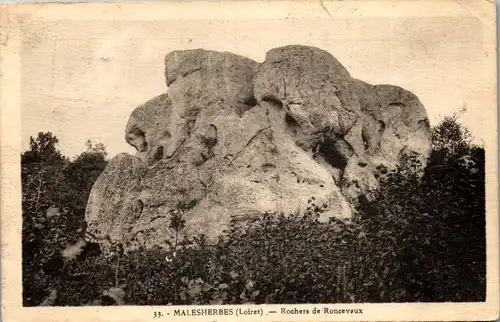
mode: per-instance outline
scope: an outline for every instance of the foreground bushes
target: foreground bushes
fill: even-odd
[[[76,281],[67,276],[62,279],[59,305],[79,305],[91,302],[105,289],[114,286],[122,286],[127,304],[152,305],[269,303],[299,303],[480,301],[485,299],[485,238],[484,205],[484,152],[477,148],[470,151],[474,166],[466,166],[458,159],[450,158],[446,164],[430,163],[422,179],[411,172],[412,160],[384,178],[378,200],[361,205],[360,213],[350,224],[334,221],[327,223],[318,222],[317,216],[287,216],[271,214],[253,220],[244,225],[233,225],[226,235],[216,246],[207,246],[202,237],[180,245],[176,256],[161,250],[140,252],[126,256],[117,252],[107,259],[102,256],[90,257],[70,265],[67,270],[77,274],[87,273],[87,277]]]
[[[112,288],[123,290],[122,298],[126,304],[149,305],[273,303],[407,302],[422,301],[485,301],[485,249],[484,150],[467,142],[465,132],[452,119],[448,125],[434,130],[434,151],[423,176],[414,170],[419,167],[411,157],[405,160],[400,167],[382,179],[378,198],[372,202],[361,202],[358,215],[349,224],[337,221],[320,223],[315,214],[306,216],[269,214],[242,225],[233,225],[216,246],[208,246],[202,236],[177,246],[176,255],[162,250],[141,251],[126,255],[118,249],[112,254],[105,256],[87,249],[79,260],[70,261],[56,258],[53,265],[39,268],[24,293],[25,305],[39,305],[52,289],[59,291],[55,305],[105,305],[116,304],[117,300],[101,294]]]

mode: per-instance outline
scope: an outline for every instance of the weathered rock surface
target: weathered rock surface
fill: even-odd
[[[430,152],[430,130],[425,109],[415,95],[397,86],[367,84],[351,77],[346,69],[330,54],[317,48],[298,46],[288,46],[269,50],[263,64],[230,53],[201,50],[174,51],[165,57],[165,74],[168,91],[152,99],[136,109],[130,117],[125,130],[125,140],[137,149],[137,155],[121,154],[112,159],[94,185],[88,202],[86,216],[89,236],[98,240],[105,246],[112,242],[121,243],[129,250],[139,246],[152,247],[167,247],[176,240],[201,233],[213,240],[226,229],[231,218],[243,220],[269,212],[303,213],[315,208],[322,209],[321,220],[327,220],[331,217],[349,218],[360,195],[370,199],[378,187],[378,176],[398,164],[401,153],[413,151],[425,162]],[[171,225],[175,217],[182,218],[184,225],[179,232]]]

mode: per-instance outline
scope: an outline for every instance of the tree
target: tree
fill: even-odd
[[[442,156],[444,155],[451,156],[468,154],[473,146],[471,143],[472,139],[470,131],[464,126],[457,121],[460,115],[457,111],[451,116],[445,117],[444,120],[432,129],[432,141],[434,154]],[[459,111],[460,112],[465,112],[465,108]]]
[[[27,210],[33,210],[36,214],[40,210],[49,207],[56,191],[57,182],[61,180],[60,174],[63,167],[68,161],[57,148],[58,138],[50,132],[39,132],[36,138],[30,137],[30,149],[21,155],[21,173],[23,193],[23,215],[34,215]]]
[[[56,146],[59,141],[57,137],[50,132],[39,132],[36,139],[30,136],[30,150],[22,154],[22,162],[27,163],[43,163],[52,164],[60,162],[65,159],[64,158],[61,153],[56,147]]]
[[[92,141],[91,140],[87,140],[85,144],[87,148],[86,152],[84,153],[98,155],[103,157],[104,159],[107,157],[106,146],[102,143],[98,143],[94,145]]]

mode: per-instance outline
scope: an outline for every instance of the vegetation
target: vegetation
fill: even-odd
[[[329,224],[317,221],[318,214],[298,215],[268,214],[241,225],[233,224],[217,245],[208,245],[202,235],[178,244],[175,255],[158,249],[125,254],[118,248],[111,254],[100,254],[97,248],[88,246],[72,260],[60,255],[62,250],[82,237],[84,232],[84,209],[91,186],[106,164],[104,146],[90,144],[85,152],[71,160],[62,156],[56,148],[57,139],[49,133],[40,133],[37,139],[32,139],[31,149],[23,154],[23,296],[25,305],[40,305],[54,289],[58,292],[51,305],[111,305],[120,304],[151,305],[273,303],[319,303],[445,301],[484,301],[486,288],[485,243],[485,196],[484,149],[471,143],[469,132],[452,116],[433,128],[433,152],[423,175],[417,171],[418,165],[414,157],[408,156],[399,167],[381,179],[381,188],[375,201],[361,203],[358,215],[349,223],[332,220]],[[183,222],[174,217],[171,229],[182,229]],[[58,208],[57,215],[48,216],[50,207]]]
[[[60,274],[64,267],[62,252],[68,245],[73,244],[84,237],[85,227],[84,216],[86,204],[92,185],[107,164],[105,148],[102,144],[93,145],[89,140],[87,144],[87,150],[72,159],[63,156],[57,148],[58,139],[49,132],[38,134],[37,138],[30,138],[30,150],[21,155],[22,201],[23,225],[22,232],[23,284],[23,297],[25,305],[38,305],[47,295],[47,287],[57,285],[61,282]]]

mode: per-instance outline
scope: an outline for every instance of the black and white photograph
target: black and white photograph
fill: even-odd
[[[243,318],[278,320],[310,319],[337,320],[441,319],[439,314],[462,321],[498,317],[498,219],[495,6],[487,1],[441,1],[425,4],[408,1],[367,2],[355,1],[296,2],[64,4],[7,5],[0,7],[4,29],[1,57],[2,164],[2,289],[2,306],[7,309],[15,301],[20,308],[36,307],[39,313],[54,307],[85,307],[94,312],[102,306],[138,307],[144,320],[207,317],[210,321]],[[401,310],[410,303],[423,305],[407,317],[375,312],[365,304],[393,305]],[[459,316],[448,315],[468,304],[482,305]],[[449,305],[441,312],[427,310],[425,305]],[[132,315],[124,315],[119,321],[132,321]],[[74,312],[74,318],[84,318],[86,314]]]

